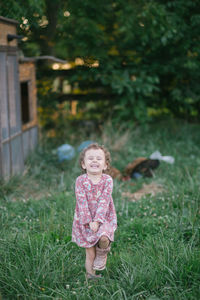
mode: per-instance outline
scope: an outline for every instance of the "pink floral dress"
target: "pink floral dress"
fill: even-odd
[[[76,243],[79,247],[89,248],[95,245],[98,241],[102,235],[106,235],[110,240],[110,241],[114,241],[114,232],[117,227],[117,218],[113,201],[112,196],[113,181],[111,177],[106,174],[102,174],[101,180],[97,184],[93,184],[86,173],[83,175],[79,176],[76,180],[75,192],[76,196],[76,205],[73,224],[72,231],[72,241]],[[95,233],[89,228],[89,222],[96,221],[100,223],[99,230]]]

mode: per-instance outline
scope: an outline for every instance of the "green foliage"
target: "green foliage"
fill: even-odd
[[[1,230],[0,255],[0,292],[3,299],[115,299],[154,300],[163,299],[194,300],[199,299],[200,293],[200,257],[199,253],[200,237],[199,197],[200,155],[200,131],[199,125],[189,125],[183,122],[176,122],[174,120],[148,126],[128,129],[124,128],[115,128],[108,124],[102,130],[101,134],[91,133],[89,138],[105,144],[112,153],[112,165],[123,171],[127,163],[140,156],[148,156],[157,149],[164,155],[171,155],[175,157],[175,162],[172,166],[162,161],[153,179],[142,178],[137,181],[129,182],[114,181],[114,190],[113,195],[118,217],[118,229],[108,257],[107,269],[103,273],[103,279],[97,282],[85,282],[84,267],[85,254],[84,250],[71,243],[71,230],[75,204],[74,189],[75,178],[80,174],[77,157],[70,162],[59,164],[52,145],[45,143],[28,159],[24,175],[1,184],[0,205],[0,226]],[[147,195],[137,202],[130,202],[122,197],[122,192],[135,192],[144,184],[152,181],[163,185],[165,191],[153,197]],[[85,136],[76,135],[76,140],[84,141]]]
[[[199,22],[198,1],[154,1],[126,2],[120,1],[98,1],[91,5],[89,0],[81,3],[74,1],[69,2],[69,10],[71,14],[67,23],[66,32],[72,31],[69,29],[72,23],[74,27],[73,35],[67,36],[70,44],[72,58],[78,56],[85,58],[99,59],[100,66],[94,73],[95,80],[99,79],[104,86],[117,96],[116,102],[113,106],[115,116],[121,120],[133,119],[145,121],[149,118],[146,112],[147,107],[158,108],[166,108],[175,115],[193,119],[199,115],[199,87],[198,83],[199,71],[199,37],[198,28]],[[75,10],[78,5],[79,11]]]
[[[155,0],[149,1],[144,0],[140,1],[104,0],[92,2],[88,0],[83,1],[77,0],[59,1],[42,0],[38,1],[28,0],[25,7],[22,1],[16,1],[11,7],[11,2],[3,0],[3,4],[0,9],[0,14],[8,17],[17,18],[20,22],[20,30],[28,40],[21,45],[26,55],[53,54],[72,62],[78,57],[83,59],[85,66],[89,68],[89,72],[80,69],[67,79],[73,84],[78,82],[82,89],[89,84],[91,89],[98,84],[105,92],[114,96],[115,101],[110,102],[109,108],[101,113],[104,118],[112,108],[112,113],[116,120],[134,120],[145,122],[153,117],[147,113],[154,110],[154,114],[163,112],[190,120],[199,120],[200,104],[199,96],[200,92],[198,83],[200,75],[199,45],[200,41],[199,34],[200,23],[199,0],[193,0],[159,1]],[[95,68],[88,67],[95,61],[99,61],[99,67]]]

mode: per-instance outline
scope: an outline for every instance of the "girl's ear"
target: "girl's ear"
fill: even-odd
[[[107,166],[106,163],[103,169],[104,170],[108,169],[107,168]]]
[[[86,169],[84,162],[83,161],[81,165],[83,169]]]

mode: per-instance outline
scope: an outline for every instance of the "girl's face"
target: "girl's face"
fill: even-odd
[[[86,151],[83,163],[82,164],[83,169],[85,169],[88,175],[98,175],[102,174],[103,171],[106,170],[107,166],[105,162],[105,154],[103,150],[101,149],[90,149]]]

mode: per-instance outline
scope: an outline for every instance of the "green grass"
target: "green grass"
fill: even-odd
[[[37,151],[28,159],[24,175],[13,178],[7,183],[1,182],[0,193],[0,299],[125,299],[146,299],[151,300],[166,299],[195,300],[200,298],[200,189],[199,181],[200,177],[200,125],[188,124],[172,121],[157,124],[146,127],[126,130],[113,128],[107,125],[102,135],[93,133],[89,138],[103,143],[112,151],[113,165],[122,171],[128,163],[140,156],[148,157],[153,151],[158,150],[164,155],[171,155],[175,157],[175,164],[171,165],[162,162],[156,171],[154,178],[142,178],[138,181],[126,182],[115,181],[113,196],[115,202],[118,218],[118,226],[111,252],[108,259],[107,268],[103,273],[103,279],[96,282],[86,283],[84,265],[85,251],[71,242],[71,230],[75,204],[74,189],[75,178],[80,174],[77,156],[73,161],[59,164],[55,155],[50,146],[38,147]],[[151,183],[152,181],[163,185],[165,191],[153,197],[149,195],[136,202],[129,202],[121,197],[121,193],[125,191],[133,192],[140,188],[143,183]]]

